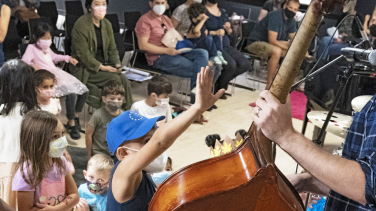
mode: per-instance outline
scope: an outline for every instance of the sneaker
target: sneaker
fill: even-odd
[[[75,117],[74,119],[75,123],[76,128],[77,126],[78,131],[81,131],[81,127],[79,117]]]
[[[217,51],[217,58],[218,56],[223,65],[227,65],[228,63],[224,58],[222,55],[222,52],[221,51]]]
[[[218,56],[214,56],[216,57],[211,57],[210,60],[212,60],[215,64],[222,65],[222,62]]]
[[[73,140],[77,140],[81,138],[80,132],[79,131],[77,127],[75,126],[77,125],[73,126],[69,126],[67,123],[66,127],[70,136]]]

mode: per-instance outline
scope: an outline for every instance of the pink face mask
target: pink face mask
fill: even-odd
[[[107,8],[106,6],[96,6],[98,7],[93,7],[94,11],[94,15],[101,18],[104,18],[106,14]]]
[[[50,47],[52,43],[52,40],[50,39],[48,40],[40,39],[37,41],[37,45],[46,53],[47,51]]]
[[[39,92],[39,94],[43,99],[48,100],[51,98],[53,98],[55,94],[55,90],[54,88],[50,89],[44,89],[42,90],[38,88]]]

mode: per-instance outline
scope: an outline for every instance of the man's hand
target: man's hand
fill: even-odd
[[[224,29],[220,29],[216,31],[216,34],[220,36],[224,36],[225,34],[225,30]]]
[[[179,51],[174,48],[167,48],[166,50],[166,54],[173,56],[180,54],[181,54],[181,51]]]
[[[211,91],[213,86],[213,82],[214,72],[207,66],[206,68],[202,67],[201,72],[197,74],[196,91],[196,100],[194,106],[198,108],[200,110],[204,112],[212,106],[214,105],[214,104],[225,91],[224,89],[219,90],[214,96]]]
[[[71,57],[70,56],[69,62],[75,66],[76,66],[76,65],[78,62],[75,58]]]
[[[256,106],[253,113],[252,117],[254,121],[262,131],[264,135],[279,145],[283,144],[289,140],[285,138],[288,137],[292,134],[296,132],[292,125],[292,113],[291,108],[290,95],[287,96],[286,104],[282,104],[274,97],[270,91],[266,90],[262,92],[261,91],[259,99],[256,102]]]

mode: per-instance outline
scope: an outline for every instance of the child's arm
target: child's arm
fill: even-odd
[[[150,140],[136,153],[127,155],[121,162],[115,172],[113,177],[112,184],[113,195],[118,202],[122,203],[131,199],[138,185],[135,181],[140,182],[140,172],[144,169],[155,159],[170,147],[174,142],[200,115],[214,104],[224,92],[226,90],[222,89],[214,96],[211,91],[213,84],[213,77],[214,73],[208,68],[202,68],[201,73],[198,73],[197,78],[197,87],[196,102],[188,110],[171,121],[158,128]]]
[[[41,210],[38,208],[33,206],[34,198],[35,191],[18,191],[17,195],[18,205],[18,211],[34,211]]]
[[[92,136],[94,132],[94,127],[90,126],[92,125],[87,124],[87,125],[85,133],[85,139],[87,154],[88,159],[90,159],[92,156]]]
[[[33,52],[33,48],[35,48],[35,46],[31,44],[30,43],[27,47],[25,52],[23,56],[22,55],[22,60],[28,64],[28,65],[32,66],[36,69],[38,69],[33,66],[37,65],[34,63],[34,53],[36,52]]]
[[[76,186],[75,182],[72,176],[73,175],[67,174],[65,177],[65,183],[66,195],[67,195],[65,199],[59,204],[55,206],[51,206],[37,203],[37,206],[43,209],[40,210],[59,211],[71,211],[79,201],[79,197],[78,190]]]
[[[209,17],[208,16],[204,14],[200,14],[198,18],[196,19],[200,20],[200,21],[192,30],[195,35],[199,35],[197,37],[201,36],[201,30],[206,21]]]

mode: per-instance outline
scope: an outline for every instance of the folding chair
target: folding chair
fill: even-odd
[[[66,15],[72,15],[80,17],[85,14],[84,13],[84,12],[81,1],[65,1]]]
[[[51,19],[48,17],[39,17],[41,18],[29,19],[28,23],[30,36],[31,35],[32,37],[33,33],[34,27],[38,25],[39,23],[43,22],[48,24],[52,27],[53,25]],[[56,53],[58,54],[62,54],[65,52],[61,52],[57,50],[55,43],[53,44],[55,45],[51,45],[51,50]],[[51,32],[52,40],[54,40],[54,36]],[[57,36],[59,37],[63,37],[63,35],[61,34]]]
[[[120,33],[120,26],[118,16],[115,12],[115,14],[106,14],[105,18],[110,21],[111,25],[112,23],[112,28],[114,33]]]

